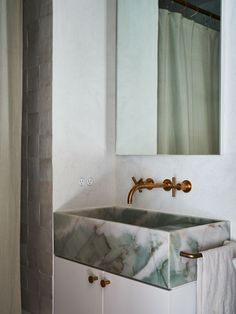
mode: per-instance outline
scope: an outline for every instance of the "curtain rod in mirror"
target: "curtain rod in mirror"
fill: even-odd
[[[177,3],[186,7],[187,8],[188,8],[201,14],[206,15],[214,19],[219,20],[220,20],[220,16],[218,15],[201,8],[187,1],[183,0],[173,0],[173,2]]]

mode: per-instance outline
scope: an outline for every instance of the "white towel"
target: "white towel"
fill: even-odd
[[[221,247],[202,252],[203,257],[198,259],[197,266],[197,314],[236,314],[236,271],[232,261],[236,256],[236,243],[232,242],[227,242],[227,244]]]

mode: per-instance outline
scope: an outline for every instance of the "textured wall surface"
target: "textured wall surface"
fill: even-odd
[[[114,34],[115,20],[115,11],[110,11],[110,6],[114,7],[115,0],[72,0],[68,1],[58,0],[53,2],[53,206],[54,210],[99,206],[114,204],[115,198],[115,94],[115,38]],[[85,182],[84,186],[80,186],[80,177],[94,177],[94,184],[90,187]]]
[[[22,178],[21,227],[21,271],[22,293],[22,305],[24,310],[32,314],[45,314],[52,313],[52,0],[24,0],[24,76],[23,99],[23,125],[22,148]]]

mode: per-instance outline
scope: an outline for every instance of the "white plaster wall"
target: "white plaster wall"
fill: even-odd
[[[174,174],[180,182],[185,179],[192,181],[193,187],[192,191],[188,195],[181,192],[177,192],[177,198],[171,198],[170,193],[158,189],[135,194],[133,206],[140,207],[164,210],[177,213],[181,213],[226,219],[230,220],[232,224],[232,236],[236,240],[236,187],[235,183],[236,179],[236,39],[235,35],[236,23],[235,15],[236,9],[236,4],[235,0],[222,1],[223,7],[223,22],[222,27],[223,31],[222,42],[222,111],[222,156],[165,156],[161,155],[152,157],[117,157],[117,204],[122,205],[126,204],[127,192],[132,185],[131,176],[134,175],[138,178],[143,177],[143,178],[152,177],[157,180],[161,181],[166,178],[171,178]]]
[[[115,39],[114,34],[110,30],[115,28],[115,18],[106,12],[114,1],[98,0],[56,0],[53,4],[53,205],[54,209],[67,209],[114,204],[115,171],[115,154],[114,150],[115,134],[115,102],[114,89],[115,80],[114,65]],[[94,186],[80,187],[79,180],[81,176],[86,178],[90,176],[95,178]],[[108,36],[112,40],[107,40]]]

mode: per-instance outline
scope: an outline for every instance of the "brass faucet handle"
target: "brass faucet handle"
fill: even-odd
[[[141,183],[143,183],[143,178],[141,178],[137,181],[135,177],[133,175],[132,179],[135,185],[137,185]],[[140,189],[137,190],[141,193],[143,191]]]
[[[137,181],[135,177],[133,175],[132,179],[133,181],[136,185],[143,182],[143,178],[141,178]]]
[[[176,185],[177,187],[176,182],[176,177],[172,177],[172,197],[176,197],[176,190],[177,188]]]

